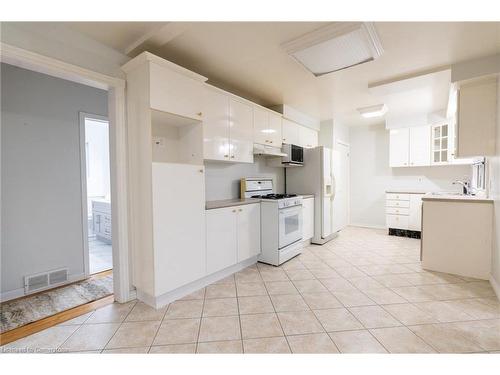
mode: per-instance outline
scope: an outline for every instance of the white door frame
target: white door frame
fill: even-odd
[[[127,140],[125,90],[125,80],[109,76],[10,45],[2,42],[0,46],[0,61],[12,65],[108,91],[108,109],[110,136],[110,178],[112,203],[113,263],[114,297],[117,302],[125,302],[131,299],[130,287],[129,265],[128,214],[127,147]]]
[[[86,153],[85,142],[86,136],[85,119],[90,119],[109,123],[108,117],[85,112],[79,112],[79,127],[80,161],[82,208],[82,227],[83,245],[84,273],[87,278],[90,274],[89,254],[88,229],[88,211],[87,180]]]
[[[347,190],[346,194],[347,200],[347,225],[350,225],[350,143],[345,142],[341,140],[337,140],[337,144],[347,147],[348,159],[348,165],[346,166],[347,184]]]

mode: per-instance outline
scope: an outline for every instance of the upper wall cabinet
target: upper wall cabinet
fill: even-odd
[[[229,153],[231,161],[247,163],[253,163],[253,111],[252,106],[242,101],[231,98],[229,100],[230,115],[229,128],[230,141],[229,146]]]
[[[390,167],[396,167],[419,166],[430,166],[430,126],[420,126],[419,127],[392,129],[390,131]]]
[[[398,129],[390,129],[390,153],[389,158],[391,167],[404,167],[408,166],[409,160],[409,128],[402,128]]]
[[[305,148],[313,148],[318,146],[318,132],[312,129],[303,126],[299,126],[299,145]]]
[[[253,110],[251,105],[234,97],[220,90],[207,86],[204,91],[203,96],[203,139],[204,159],[212,160],[253,163]]]
[[[300,145],[298,144],[300,143],[299,136],[299,130],[300,126],[296,123],[289,120],[283,118],[282,123],[282,139],[283,143],[288,144]]]
[[[460,84],[458,90],[457,120],[456,123],[457,130],[456,139],[456,153],[457,157],[491,156],[495,154],[495,140],[497,109],[497,77],[488,77]]]
[[[265,109],[255,106],[253,109],[253,118],[254,140],[255,143],[277,147],[281,147],[282,141],[282,122],[281,115],[277,114]]]
[[[409,139],[409,166],[429,166],[431,161],[430,156],[430,126],[419,126],[410,128]]]
[[[204,159],[215,160],[230,160],[229,149],[229,97],[223,93],[207,87],[204,91],[203,98],[203,137]]]

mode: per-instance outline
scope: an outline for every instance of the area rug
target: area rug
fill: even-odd
[[[113,279],[112,275],[107,275],[102,277],[96,277],[84,280],[76,283],[23,298],[5,302],[0,304],[0,319],[1,321],[0,334],[27,324],[53,315],[58,313],[113,294]]]

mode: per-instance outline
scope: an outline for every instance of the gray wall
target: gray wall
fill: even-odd
[[[1,219],[1,293],[22,288],[24,275],[60,268],[69,268],[70,276],[84,273],[82,226],[81,186],[79,144],[79,111],[107,116],[107,92],[12,66],[1,64],[1,198],[2,202]]]
[[[215,162],[205,161],[206,179],[206,201],[240,198],[240,179],[244,177],[273,177],[275,192],[280,193],[284,193],[284,168],[278,167],[270,167],[266,165],[266,158],[262,156],[255,156],[253,164]]]
[[[452,180],[460,179],[471,173],[471,167],[462,165],[402,168],[389,168],[389,131],[385,129],[384,124],[370,126],[354,126],[350,128],[350,221],[352,225],[358,225],[380,227],[385,227],[385,191],[391,188],[414,189],[430,191],[453,191],[460,189],[456,186],[451,184]]]

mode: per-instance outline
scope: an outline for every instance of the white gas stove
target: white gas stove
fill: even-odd
[[[245,198],[257,198],[261,199],[261,243],[262,251],[259,261],[277,266],[299,254],[302,246],[301,242],[302,238],[302,197],[292,194],[278,194],[274,193],[273,184],[273,180],[269,178],[245,178],[241,180],[241,196]]]

